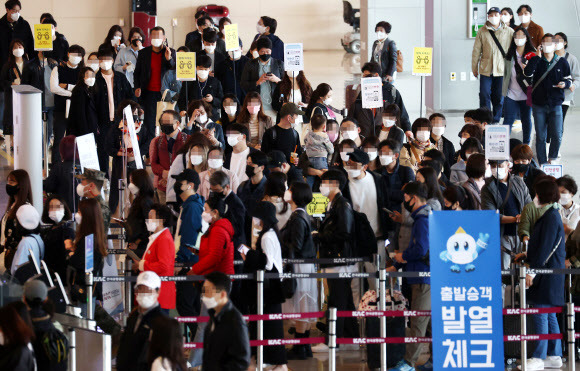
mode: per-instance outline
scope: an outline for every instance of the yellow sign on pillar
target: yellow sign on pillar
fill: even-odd
[[[229,24],[231,25],[226,25],[224,28],[225,41],[226,47],[226,51],[230,51],[238,49],[239,47],[238,25],[236,24]]]
[[[432,76],[432,71],[433,49],[428,47],[415,47],[413,55],[413,66],[412,75],[425,76]]]
[[[34,49],[38,51],[49,51],[53,50],[52,29],[52,24],[34,24]]]
[[[309,215],[314,216],[323,216],[327,210],[328,202],[329,204],[329,199],[320,193],[313,193],[313,198],[311,202],[307,205],[306,210]]]
[[[176,55],[176,79],[179,81],[196,81],[196,52],[177,52]]]

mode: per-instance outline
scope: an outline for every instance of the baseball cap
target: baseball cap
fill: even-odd
[[[285,155],[282,151],[276,150],[274,150],[268,153],[268,168],[272,168],[281,167],[283,163],[287,163],[288,162]]]
[[[183,172],[177,175],[172,175],[173,178],[178,182],[185,180],[189,183],[194,183],[196,186],[200,184],[200,179],[198,174],[195,170],[191,169],[185,169]]]
[[[280,117],[284,117],[288,115],[295,115],[293,114],[303,115],[306,113],[300,109],[296,104],[292,103],[285,103],[280,110]]]
[[[16,214],[16,218],[22,227],[28,230],[34,230],[39,226],[40,222],[40,216],[38,212],[34,206],[26,204],[19,207]]]
[[[79,175],[75,175],[75,177],[82,180],[85,179],[98,182],[104,182],[106,178],[105,173],[95,169],[85,168],[83,173]]]
[[[160,289],[161,285],[161,280],[160,278],[155,272],[151,271],[144,271],[139,274],[137,278],[137,282],[136,286],[143,285],[148,287],[152,289]]]
[[[361,163],[363,165],[369,164],[370,160],[368,154],[362,150],[357,148],[352,152],[348,153],[348,155],[353,162]]]
[[[36,280],[30,280],[25,283],[23,287],[23,294],[27,301],[31,302],[35,300],[35,299],[39,299],[43,301],[47,298],[48,289],[45,283],[39,280],[35,279]]]
[[[493,12],[501,13],[500,9],[498,8],[500,7],[491,7],[488,11],[487,13],[488,15]]]

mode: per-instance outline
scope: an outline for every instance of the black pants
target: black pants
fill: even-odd
[[[53,114],[53,130],[54,140],[52,150],[52,163],[54,164],[60,162],[61,160],[59,149],[60,142],[64,136],[67,128],[67,120],[65,116],[65,112],[59,112],[55,111]]]
[[[355,311],[351,287],[351,279],[328,279],[327,282],[329,291],[328,302],[328,308],[334,307],[339,311]],[[336,327],[336,335],[338,338],[345,337],[359,337],[359,330],[356,318],[337,318]]]
[[[119,181],[123,175],[123,158],[119,156],[115,156],[113,159],[112,164],[109,200],[109,206],[111,213],[115,213],[118,205],[119,199]],[[127,186],[128,186],[131,173],[136,169],[136,161],[132,161],[127,163]],[[125,215],[128,215],[129,210],[125,210]],[[126,187],[125,192],[129,192],[128,188]]]
[[[144,111],[144,119],[143,126],[140,133],[140,149],[142,155],[149,155],[149,145],[151,141],[155,136],[156,116],[156,108],[157,102],[161,100],[161,93],[145,90],[147,89],[142,89],[141,101],[140,103]]]
[[[191,282],[176,282],[176,307],[177,311],[180,316],[199,316],[200,312],[200,293],[196,286]],[[194,338],[197,330],[197,323],[189,323],[187,324],[192,334],[192,339]]]

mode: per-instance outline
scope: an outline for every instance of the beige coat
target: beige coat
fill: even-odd
[[[494,41],[490,33],[493,28],[489,20],[484,27],[481,27],[477,34],[472,53],[472,70],[474,74],[478,73],[485,76],[504,76],[505,62],[501,52]],[[495,31],[495,35],[502,46],[505,53],[508,51],[513,35],[514,30],[500,21],[499,29]]]

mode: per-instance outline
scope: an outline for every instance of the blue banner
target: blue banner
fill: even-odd
[[[85,238],[85,273],[92,272],[94,267],[94,236],[92,233],[91,235],[87,235]]]
[[[434,369],[455,369],[464,370],[481,368],[499,370],[504,370],[504,355],[502,303],[501,266],[499,214],[494,211],[436,211],[429,215],[429,229],[431,285],[433,355]]]

